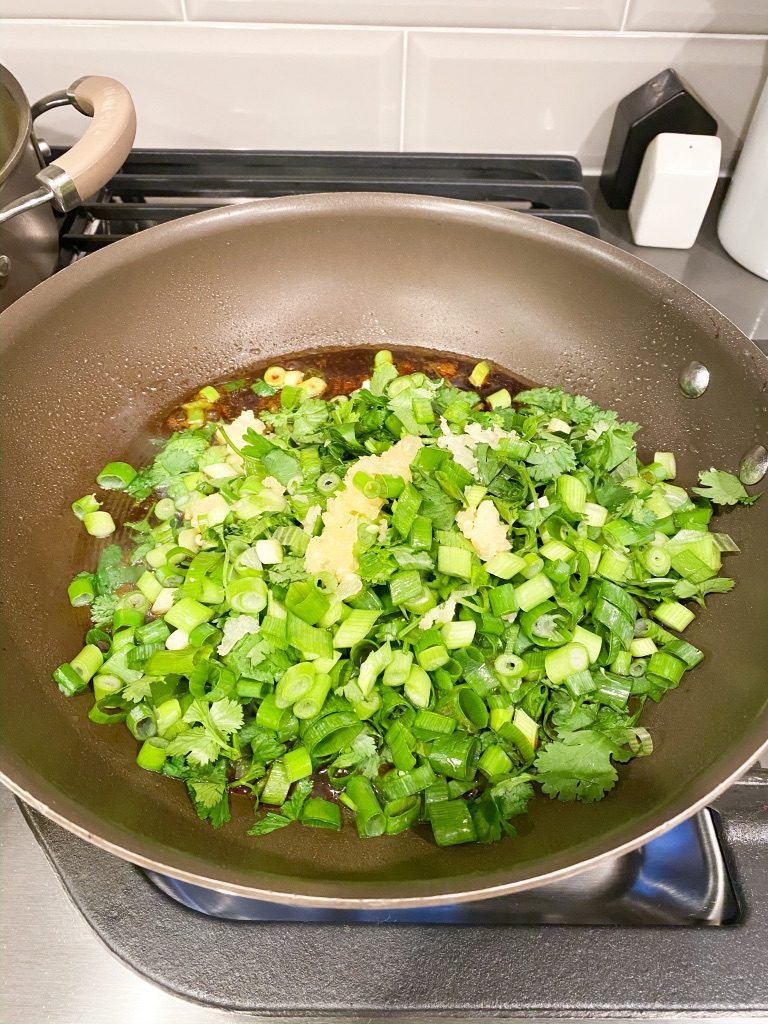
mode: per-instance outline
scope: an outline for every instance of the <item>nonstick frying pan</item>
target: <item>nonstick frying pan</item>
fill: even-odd
[[[180,785],[135,768],[135,745],[126,730],[94,727],[87,719],[88,699],[64,699],[50,680],[51,669],[79,647],[83,615],[69,608],[64,590],[73,573],[95,558],[69,508],[72,499],[92,490],[95,473],[111,458],[141,461],[148,454],[148,426],[197,386],[238,373],[261,360],[288,362],[292,351],[343,346],[421,346],[491,359],[519,376],[581,392],[643,424],[640,449],[678,451],[681,481],[692,485],[699,468],[736,469],[742,456],[768,436],[768,362],[732,324],[690,291],[643,263],[593,238],[519,214],[445,199],[371,194],[335,194],[271,200],[196,215],[140,234],[80,261],[22,298],[2,315],[4,458],[2,529],[2,666],[0,772],[11,789],[50,817],[115,854],[167,874],[224,890],[289,903],[345,906],[422,904],[481,898],[540,884],[640,844],[706,804],[757,756],[768,735],[768,500],[727,513],[726,526],[744,552],[728,561],[737,588],[715,599],[687,632],[707,653],[706,661],[644,718],[656,741],[655,753],[622,769],[616,790],[595,805],[563,804],[539,797],[517,836],[493,845],[439,849],[417,833],[360,842],[351,827],[338,834],[292,827],[256,840],[245,835],[252,809],[246,800],[220,832],[197,820]],[[709,369],[710,385],[699,399],[684,398],[678,380],[693,360]]]

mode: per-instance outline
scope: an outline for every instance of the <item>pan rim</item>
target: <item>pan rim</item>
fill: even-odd
[[[198,227],[211,222],[221,224],[256,222],[271,216],[370,211],[379,215],[389,207],[394,214],[409,210],[429,218],[442,214],[452,217],[464,217],[471,208],[474,224],[511,225],[524,236],[553,238],[578,255],[642,274],[647,288],[673,289],[678,295],[691,296],[700,307],[712,311],[728,334],[727,341],[755,362],[754,368],[768,380],[768,360],[730,320],[690,289],[636,257],[601,240],[524,214],[460,200],[392,193],[319,193],[310,195],[261,200],[199,213],[143,231],[80,261],[40,285],[50,302],[101,277],[104,271],[178,243],[187,234],[195,235]],[[629,837],[622,843],[566,866],[505,883],[462,888],[462,875],[443,881],[444,890],[434,894],[435,880],[405,883],[413,889],[429,885],[432,895],[378,896],[328,896],[319,891],[341,883],[309,880],[256,872],[254,878],[268,879],[269,889],[236,883],[211,873],[169,867],[142,852],[142,838],[108,822],[100,835],[82,823],[89,813],[75,803],[64,813],[54,807],[52,786],[34,777],[34,785],[17,782],[14,777],[24,772],[0,770],[0,780],[21,799],[69,831],[123,859],[171,877],[227,893],[296,906],[370,909],[436,905],[485,899],[529,889],[572,876],[635,849],[687,819],[720,795],[768,748],[768,736],[742,762],[730,768],[727,777],[668,819],[663,811],[651,811],[644,817],[651,827],[636,822],[621,826],[620,831]],[[5,338],[9,338],[11,326],[34,316],[41,294],[36,288],[2,313]],[[345,882],[344,886],[351,891],[402,889],[404,882]],[[194,855],[182,854],[184,860],[194,860]],[[679,795],[668,802],[680,805]]]
[[[26,804],[71,833],[115,856],[146,870],[222,893],[287,906],[323,909],[378,910],[448,905],[482,901],[533,889],[567,879],[631,852],[673,829],[707,807],[743,776],[768,749],[768,738],[759,748],[734,770],[727,778],[698,800],[669,818],[616,846],[571,865],[515,881],[486,886],[482,888],[452,889],[435,894],[392,897],[354,897],[326,896],[310,892],[298,893],[277,889],[263,889],[255,885],[241,885],[220,878],[166,865],[141,853],[129,844],[124,845],[96,834],[60,813],[17,783],[4,771],[0,770],[0,782]],[[368,888],[381,883],[346,881],[347,888]],[[330,883],[301,880],[308,890],[324,887]],[[384,882],[381,888],[403,884]],[[281,876],[269,875],[270,879],[281,880]],[[119,828],[109,828],[116,833],[124,832]]]

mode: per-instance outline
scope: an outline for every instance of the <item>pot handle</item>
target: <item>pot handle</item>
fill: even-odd
[[[46,166],[35,177],[42,187],[13,201],[0,210],[0,224],[27,210],[51,202],[60,212],[67,212],[98,191],[118,170],[130,152],[135,137],[136,125],[135,109],[129,92],[121,83],[108,77],[88,76],[75,81],[68,90],[51,94],[32,107],[33,119],[49,109],[69,104],[92,119],[82,138],[60,157],[57,163]]]
[[[35,177],[53,193],[54,206],[65,212],[95,193],[116,173],[130,152],[135,137],[136,125],[135,109],[129,92],[121,83],[108,77],[88,76],[75,81],[66,92],[67,101],[92,121],[79,141],[53,164],[42,169]]]

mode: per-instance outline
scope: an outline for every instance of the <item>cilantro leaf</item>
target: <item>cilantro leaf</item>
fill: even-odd
[[[238,730],[243,725],[243,710],[241,705],[237,702],[228,698],[223,698],[213,702],[210,706],[210,715],[213,722],[223,733],[228,735]]]
[[[208,448],[210,441],[210,429],[204,429],[193,431],[186,431],[173,434],[163,448],[156,456],[151,466],[140,471],[124,490],[137,501],[145,500],[154,489],[169,487],[178,482],[183,475],[196,469],[199,459]]]
[[[739,479],[733,474],[712,468],[699,474],[700,487],[692,487],[693,492],[717,504],[724,505],[733,505],[737,504],[750,505],[756,501],[760,495],[749,495]]]
[[[381,760],[377,747],[375,739],[366,733],[359,733],[349,749],[338,756],[333,763],[334,769],[347,768],[356,768],[358,772],[371,779],[377,779]]]
[[[531,467],[531,477],[538,482],[544,482],[554,479],[576,468],[577,462],[575,453],[569,444],[558,442],[549,442],[535,448],[530,452],[526,460]]]
[[[295,783],[292,794],[286,802],[281,806],[281,813],[290,820],[298,820],[304,805],[313,787],[313,781],[309,778],[305,778]]]
[[[304,779],[296,783],[291,797],[282,805],[280,813],[269,811],[247,831],[250,836],[262,836],[284,827],[299,819],[305,802],[312,789],[312,780]]]
[[[193,727],[171,740],[167,748],[168,755],[173,756],[178,754],[186,757],[192,762],[199,765],[205,765],[211,762],[218,756],[220,749],[219,743],[202,728]]]
[[[616,512],[631,499],[633,498],[633,493],[627,488],[608,479],[595,485],[595,492],[597,501],[611,512]]]
[[[374,547],[360,554],[358,571],[362,580],[372,585],[379,585],[389,581],[397,569],[397,564],[389,550],[379,547]]]
[[[672,592],[677,599],[682,600],[695,599],[699,604],[704,605],[704,596],[711,593],[726,593],[731,591],[735,585],[735,579],[724,577],[712,577],[699,584],[696,584],[684,579],[677,581],[672,588]]]
[[[137,567],[124,564],[124,552],[117,544],[110,544],[100,555],[94,579],[94,583],[96,590],[99,595],[107,594],[123,584],[135,581],[141,573],[142,569]]]
[[[539,751],[535,763],[539,780],[545,793],[551,797],[564,801],[581,800],[585,802],[592,802],[600,799],[614,786],[618,776],[611,760],[613,745],[606,736],[593,730],[582,731],[562,734],[555,740]]]
[[[188,785],[194,802],[201,805],[204,809],[212,809],[221,799],[225,791],[225,782],[222,780],[211,780],[204,779],[200,780],[189,780]]]
[[[303,402],[292,417],[291,430],[292,439],[298,444],[311,444],[321,442],[325,437],[323,429],[330,415],[330,407],[327,402],[316,399],[311,399]]]
[[[275,812],[269,811],[247,831],[249,836],[263,836],[291,824],[292,819]]]
[[[152,679],[142,675],[141,677],[126,684],[122,692],[121,696],[126,700],[133,703],[139,703],[150,695]]]
[[[490,791],[502,817],[508,819],[526,812],[530,801],[534,795],[534,790],[530,780],[532,776],[525,774],[503,780],[492,787]]]
[[[254,726],[250,740],[254,760],[265,763],[280,758],[285,751],[285,745],[279,742],[273,733],[258,726]],[[241,733],[241,739],[247,742]]]
[[[267,580],[271,585],[284,587],[293,582],[303,581],[309,577],[304,567],[304,559],[298,556],[290,556],[283,559],[281,563],[265,567]]]
[[[425,476],[418,482],[417,487],[422,496],[422,504],[420,508],[420,514],[432,520],[433,526],[437,529],[449,529],[454,525],[456,513],[460,507],[460,503],[447,495],[436,480],[429,476]]]
[[[111,624],[114,612],[117,608],[118,600],[117,596],[112,594],[101,594],[95,598],[89,607],[90,618],[95,626],[102,626]]]

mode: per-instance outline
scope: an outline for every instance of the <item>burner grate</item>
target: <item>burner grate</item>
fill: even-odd
[[[577,159],[567,156],[430,155],[416,154],[186,150],[136,150],[94,201],[82,204],[64,218],[61,232],[62,264],[151,226],[194,213],[252,199],[323,192],[362,191],[402,192],[482,202],[517,210],[599,237],[599,228]],[[54,161],[64,150],[53,150]]]

